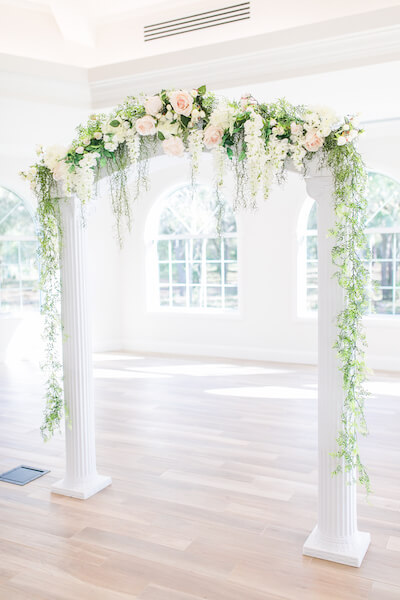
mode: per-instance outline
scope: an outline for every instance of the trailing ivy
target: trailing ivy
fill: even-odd
[[[60,263],[60,251],[62,240],[62,233],[60,217],[59,200],[55,183],[51,171],[45,166],[40,166],[37,170],[35,189],[38,201],[37,215],[39,236],[39,250],[41,305],[41,313],[44,319],[43,330],[43,339],[45,343],[45,356],[42,368],[47,379],[46,387],[44,419],[41,429],[42,435],[45,440],[50,439],[56,430],[60,428],[63,411],[62,365],[60,358],[61,334],[60,304],[61,294],[59,269]]]
[[[342,461],[346,471],[356,472],[360,483],[370,494],[371,488],[368,473],[361,459],[358,444],[358,434],[367,435],[368,431],[364,409],[367,392],[363,384],[366,377],[365,351],[366,341],[362,320],[368,305],[369,274],[364,262],[368,254],[365,230],[367,207],[367,200],[365,192],[367,180],[367,171],[360,155],[353,144],[340,147],[334,144],[331,139],[326,148],[327,166],[331,169],[334,181],[334,190],[336,223],[332,234],[336,240],[332,252],[332,261],[338,268],[336,275],[339,283],[345,292],[345,308],[337,317],[338,338],[335,345],[337,349],[343,375],[344,405],[341,420],[342,428],[337,437],[338,450],[335,454],[339,462],[335,474],[342,471]]]

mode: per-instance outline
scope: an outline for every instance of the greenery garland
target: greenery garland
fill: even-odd
[[[337,269],[338,282],[345,292],[345,308],[337,317],[338,335],[336,345],[341,365],[345,398],[342,416],[342,429],[338,432],[337,467],[335,472],[356,470],[359,482],[370,492],[370,483],[366,469],[361,460],[358,447],[358,434],[367,435],[364,405],[366,394],[363,384],[366,371],[364,357],[365,337],[362,326],[362,317],[367,305],[368,274],[363,262],[366,250],[365,224],[367,203],[365,196],[366,169],[353,142],[361,132],[352,116],[338,119],[329,108],[294,106],[283,100],[270,104],[260,104],[250,95],[243,96],[239,102],[231,102],[207,92],[205,85],[195,90],[163,90],[155,96],[130,97],[110,115],[92,115],[86,125],[78,127],[77,136],[69,148],[52,147],[38,150],[39,161],[22,175],[29,180],[38,200],[38,211],[41,273],[40,284],[43,295],[42,312],[45,318],[46,358],[44,368],[47,374],[46,406],[42,431],[43,437],[48,440],[60,426],[63,411],[62,368],[59,353],[61,326],[59,313],[61,292],[59,278],[60,246],[62,239],[59,204],[62,197],[76,194],[84,205],[90,200],[96,183],[103,174],[108,175],[112,206],[116,221],[116,236],[122,244],[124,226],[130,229],[132,203],[148,186],[148,162],[161,146],[165,153],[174,156],[183,156],[187,151],[191,162],[191,181],[195,183],[201,151],[210,150],[214,159],[218,219],[223,217],[223,197],[220,193],[227,163],[232,167],[236,184],[234,207],[255,207],[259,190],[267,199],[272,183],[283,181],[286,163],[289,158],[300,172],[304,172],[307,161],[319,154],[322,166],[327,166],[333,174],[336,222],[332,235],[336,238],[331,258]],[[135,169],[135,182],[133,195],[127,178],[128,167]]]

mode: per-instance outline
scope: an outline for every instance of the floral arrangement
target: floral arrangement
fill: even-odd
[[[360,257],[365,246],[364,226],[366,205],[364,190],[366,179],[365,167],[353,143],[361,131],[354,117],[338,118],[332,110],[324,107],[293,106],[284,100],[269,104],[259,103],[249,94],[242,96],[239,102],[218,98],[202,86],[192,90],[163,90],[156,95],[129,97],[111,115],[97,114],[91,116],[86,125],[78,127],[76,138],[68,148],[57,146],[38,150],[38,162],[23,173],[37,195],[42,269],[41,285],[45,295],[43,307],[46,319],[48,387],[45,420],[42,431],[45,438],[50,437],[60,425],[62,406],[61,364],[56,356],[57,338],[61,326],[57,307],[60,292],[58,276],[59,246],[62,236],[59,214],[60,198],[76,194],[84,205],[91,201],[97,180],[105,174],[109,176],[110,188],[118,238],[122,240],[124,222],[130,227],[132,203],[148,185],[148,161],[159,151],[174,157],[189,157],[193,182],[198,171],[201,152],[212,152],[215,169],[215,188],[222,216],[223,210],[222,197],[219,193],[227,166],[233,169],[236,184],[235,207],[255,207],[259,193],[266,199],[273,183],[283,179],[286,164],[289,159],[300,173],[307,169],[307,161],[318,155],[322,164],[331,168],[335,183],[335,207],[337,220],[334,232],[336,242],[332,257],[337,269],[339,283],[346,290],[346,308],[338,317],[338,352],[341,360],[346,397],[342,420],[342,429],[338,435],[338,458],[343,458],[346,470],[357,467],[359,480],[369,489],[368,476],[359,456],[356,433],[366,433],[363,405],[365,394],[362,384],[365,376],[361,320],[366,304],[366,288],[367,274]],[[137,170],[133,194],[129,188],[126,174],[129,166]]]

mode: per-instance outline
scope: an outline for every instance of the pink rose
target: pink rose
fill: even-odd
[[[241,110],[245,110],[247,106],[257,105],[258,103],[256,99],[250,94],[245,94],[241,96],[240,102]]]
[[[147,114],[153,116],[157,115],[162,110],[163,106],[163,105],[162,101],[160,97],[156,95],[157,96],[152,96],[148,97],[144,103],[144,107]]]
[[[156,132],[156,123],[154,119],[150,116],[147,115],[138,119],[136,122],[136,130],[141,136],[154,135]]]
[[[191,113],[193,105],[193,98],[187,91],[183,90],[172,91],[169,97],[170,102],[174,110],[178,114],[183,115],[189,117]]]
[[[170,138],[166,139],[162,142],[162,146],[164,151],[167,155],[179,157],[183,156],[184,152],[184,145],[182,141],[179,137],[175,136],[171,136]]]
[[[213,125],[209,125],[204,132],[204,144],[207,149],[211,149],[221,143],[223,135],[223,131],[222,128]]]
[[[303,145],[307,151],[314,152],[318,151],[323,145],[324,141],[317,129],[311,128],[306,133]]]
[[[299,123],[292,122],[290,126],[292,135],[298,135],[302,134],[303,130],[303,125]]]

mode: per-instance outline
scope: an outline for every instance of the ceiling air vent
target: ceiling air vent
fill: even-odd
[[[245,2],[233,5],[222,8],[195,14],[189,16],[162,22],[150,25],[144,27],[144,40],[149,41],[178,35],[202,29],[214,27],[248,19],[250,18],[250,2]]]

